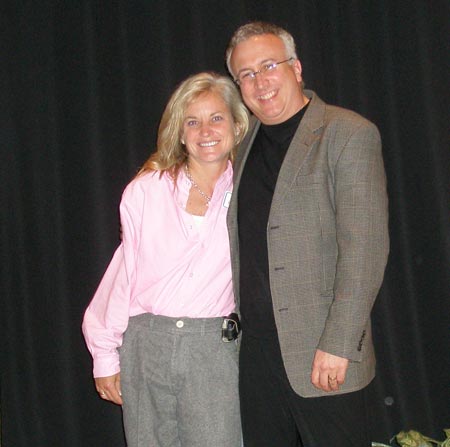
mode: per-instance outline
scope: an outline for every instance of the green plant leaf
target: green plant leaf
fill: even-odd
[[[446,435],[446,440],[444,440],[441,444],[440,443],[441,447],[450,447],[450,429],[444,429],[444,431]]]
[[[442,430],[446,433],[446,440],[440,442],[428,437],[421,434],[421,433],[414,430],[407,431],[401,431],[390,440],[391,445],[394,439],[400,447],[432,447],[435,445],[442,447],[450,447],[450,428]],[[391,447],[390,445],[382,444],[383,443],[372,442],[371,447]]]
[[[411,430],[407,432],[402,431],[395,437],[398,444],[402,447],[433,447],[433,444],[440,445],[439,442],[427,437],[416,431]]]
[[[450,447],[450,429],[444,429],[444,431],[446,435],[446,440],[444,440],[441,444],[442,447]]]

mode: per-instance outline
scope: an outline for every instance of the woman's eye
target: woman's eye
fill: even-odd
[[[196,125],[198,122],[195,120],[188,120],[186,123],[186,124],[188,127],[192,127]]]
[[[223,117],[219,115],[217,115],[212,118],[212,119],[214,122],[223,120]]]

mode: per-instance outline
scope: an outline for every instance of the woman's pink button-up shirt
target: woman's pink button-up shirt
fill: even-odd
[[[174,317],[214,317],[228,315],[235,307],[231,281],[231,270],[226,215],[232,189],[232,170],[230,162],[227,169],[218,180],[206,214],[200,227],[194,223],[193,216],[184,211],[191,185],[184,172],[180,171],[176,189],[169,174],[149,173],[135,179],[127,186],[123,194],[120,209],[123,239],[116,251],[84,316],[83,333],[94,362],[94,377],[107,377],[120,371],[117,347],[121,347],[123,334],[127,327],[129,317],[144,313]]]

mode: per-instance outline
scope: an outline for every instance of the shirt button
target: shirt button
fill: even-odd
[[[184,322],[182,320],[178,320],[176,323],[176,325],[178,328],[182,328],[184,326]]]

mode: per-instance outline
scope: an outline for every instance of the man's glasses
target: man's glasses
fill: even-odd
[[[291,58],[278,62],[268,63],[261,66],[259,70],[255,71],[250,70],[241,72],[238,77],[234,80],[236,84],[240,85],[248,83],[254,80],[257,74],[263,75],[276,69],[278,65],[295,60],[292,56]]]

